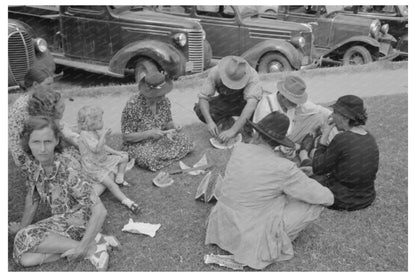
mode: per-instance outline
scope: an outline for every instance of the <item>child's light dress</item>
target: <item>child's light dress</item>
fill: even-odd
[[[81,131],[79,139],[79,148],[81,155],[81,163],[83,172],[96,180],[96,181],[101,182],[111,173],[117,174],[119,164],[122,158],[121,156],[116,155],[109,153],[102,147],[101,149],[97,149],[98,139],[94,133],[90,131]]]

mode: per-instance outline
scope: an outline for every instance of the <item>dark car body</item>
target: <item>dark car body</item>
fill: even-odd
[[[29,68],[36,64],[42,64],[42,67],[47,69],[52,76],[55,71],[55,64],[52,56],[47,47],[46,41],[40,38],[37,38],[28,31],[28,26],[17,21],[8,19],[8,85],[10,89],[23,86],[24,77]],[[43,44],[41,48],[39,44]]]
[[[150,71],[162,71],[174,78],[187,74],[191,74],[201,72],[210,65],[211,51],[209,44],[205,40],[205,34],[200,24],[192,20],[166,15],[129,6],[16,6],[9,8],[9,18],[13,18],[26,23],[32,27],[33,31],[47,40],[57,64],[79,68],[87,71],[109,75],[115,77],[124,77],[129,73],[134,73],[137,80]]]
[[[393,36],[387,33],[386,26],[382,27],[379,20],[356,16],[353,14],[339,13],[335,11],[328,13],[325,6],[279,6],[278,10],[277,19],[283,20],[311,24],[313,28],[314,40],[314,44],[317,55],[327,60],[335,63],[352,64],[360,64],[382,59],[394,59],[398,54],[393,48],[392,44],[396,42]]]
[[[230,55],[242,56],[249,62],[251,66],[260,72],[284,71],[287,70],[299,69],[303,66],[311,65],[312,61],[312,35],[311,28],[303,24],[297,24],[289,22],[278,21],[260,17],[257,9],[253,6],[233,6],[213,5],[211,6],[156,6],[155,10],[162,13],[172,14],[178,16],[192,18],[199,21],[203,27],[206,33],[207,39],[212,47],[213,57],[217,59]]]
[[[360,16],[368,18],[379,19],[381,22],[381,24],[389,24],[389,33],[394,36],[397,40],[396,49],[404,52],[408,52],[408,10],[407,6],[403,5],[387,5],[381,6],[369,5],[367,6],[344,6],[340,12],[351,13],[355,14],[356,16]]]

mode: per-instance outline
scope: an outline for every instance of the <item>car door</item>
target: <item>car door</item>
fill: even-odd
[[[66,55],[81,58],[85,60],[92,60],[106,62],[111,58],[112,47],[110,39],[109,22],[108,24],[109,15],[105,6],[68,6],[63,13],[62,20],[62,27],[64,35],[64,47]]]
[[[240,27],[236,12],[232,6],[210,6],[204,5],[204,6],[195,6],[195,18],[199,19],[202,26],[206,33],[206,37],[212,48],[213,58],[218,59],[228,55],[232,55],[241,56],[242,48],[240,34]]]

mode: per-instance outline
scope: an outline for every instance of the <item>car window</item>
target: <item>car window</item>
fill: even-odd
[[[233,8],[230,6],[221,6],[223,5],[217,6],[209,5],[206,5],[202,6],[196,6],[196,14],[202,16],[214,17],[223,18],[234,18],[235,14]]]
[[[180,14],[190,14],[192,9],[192,7],[190,6],[169,5],[160,5],[158,6],[157,6],[156,10],[163,12],[166,12]]]
[[[105,10],[106,9],[102,6],[69,6],[68,9],[69,12],[80,14],[99,15],[100,15],[104,14]]]
[[[288,12],[294,14],[313,15],[317,14],[319,10],[319,6],[313,5],[299,6],[301,5],[294,5],[292,6],[288,6]]]

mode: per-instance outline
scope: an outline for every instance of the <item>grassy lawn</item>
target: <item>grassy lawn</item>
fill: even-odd
[[[408,103],[407,94],[374,97],[365,99],[369,117],[367,128],[376,138],[380,151],[380,166],[376,182],[377,197],[373,205],[363,211],[347,212],[324,210],[319,220],[308,227],[294,242],[295,257],[291,260],[277,263],[266,268],[265,271],[408,271],[408,265]],[[156,188],[151,181],[155,173],[135,168],[127,174],[126,178],[134,186],[123,189],[130,198],[138,201],[143,208],[142,214],[135,216],[114,199],[107,191],[101,197],[108,211],[103,233],[115,235],[123,245],[122,250],[110,252],[109,271],[222,271],[227,269],[213,265],[204,265],[203,256],[210,253],[226,254],[215,245],[204,245],[206,219],[213,204],[207,204],[194,200],[196,189],[203,176],[174,175],[175,184],[166,188]],[[209,162],[214,163],[213,174],[222,173],[231,152],[213,149],[208,142],[209,135],[202,124],[194,124],[186,127],[184,131],[192,137],[196,144],[196,150],[184,159],[185,164],[194,164],[206,152]],[[23,208],[25,189],[23,180],[9,155],[9,192],[8,201],[9,221],[20,220]],[[64,260],[31,268],[30,271],[90,271],[95,269],[86,261],[71,263]],[[162,225],[153,238],[147,236],[127,233],[120,231],[130,217],[137,221]],[[29,270],[18,266],[11,260],[13,238],[9,235],[9,271],[22,271]],[[41,206],[35,220],[48,216],[47,208]],[[109,144],[117,148],[121,144],[120,137],[114,136]],[[178,163],[174,163],[168,170],[179,168]]]

